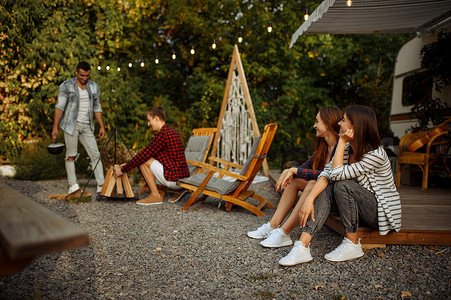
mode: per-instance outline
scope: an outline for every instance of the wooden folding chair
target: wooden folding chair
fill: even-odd
[[[192,130],[193,134],[189,139],[187,145],[185,149],[185,155],[191,175],[192,175],[199,171],[199,167],[195,166],[192,162],[205,162],[215,135],[217,128],[197,128]],[[141,188],[140,193],[142,193],[149,190],[149,174],[150,172],[149,165],[147,162],[139,167],[143,176],[144,181]],[[164,196],[167,190],[167,187],[159,185],[158,188],[160,192],[160,195]]]
[[[202,194],[227,201],[226,207],[229,212],[233,204],[241,206],[259,216],[265,215],[261,210],[265,205],[272,209],[273,205],[268,200],[252,191],[248,189],[259,171],[264,159],[268,152],[277,128],[276,124],[272,123],[265,126],[263,135],[255,139],[252,147],[251,154],[243,166],[232,163],[216,157],[210,157],[209,160],[225,165],[226,167],[220,168],[204,163],[197,162],[193,164],[207,171],[208,173],[199,172],[178,182],[179,186],[188,190],[192,191],[192,195],[182,209],[187,210],[190,206],[194,204],[199,195]],[[259,205],[255,206],[245,201],[251,197],[261,202]],[[241,171],[238,175],[227,170],[231,167],[241,169]],[[235,178],[233,182],[222,179],[223,175]],[[218,173],[219,177],[213,177],[213,173]]]
[[[416,165],[422,173],[422,181],[421,192],[427,192],[428,186],[428,179],[429,175],[432,171],[432,165],[435,163],[440,163],[445,167],[448,174],[451,174],[446,162],[446,155],[450,146],[451,142],[448,136],[449,136],[448,131],[443,131],[432,135],[426,138],[424,142],[422,142],[425,146],[413,152],[408,151],[410,146],[416,143],[431,132],[433,133],[435,129],[430,129],[426,131],[420,131],[416,133],[409,133],[402,137],[399,144],[399,152],[397,162],[396,187],[400,187],[401,181],[402,168],[406,165]],[[438,151],[433,152],[433,146],[437,146],[443,144],[444,148],[443,154]],[[411,168],[411,170],[417,170],[412,168]]]

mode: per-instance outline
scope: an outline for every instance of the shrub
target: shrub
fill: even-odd
[[[14,158],[16,174],[15,173],[15,178],[21,180],[45,180],[66,178],[65,163],[64,164],[65,150],[61,154],[55,155],[48,153],[46,146],[52,142],[48,139],[37,143],[33,143],[24,145],[21,152]],[[79,146],[80,157],[77,159],[76,166],[77,174],[89,172],[88,168],[90,164],[83,146]]]

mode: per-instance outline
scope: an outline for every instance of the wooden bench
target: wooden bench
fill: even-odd
[[[89,244],[89,237],[87,231],[34,201],[6,185],[0,182],[0,275],[5,275],[17,272],[26,266],[36,256],[53,252],[65,250],[83,246]]]

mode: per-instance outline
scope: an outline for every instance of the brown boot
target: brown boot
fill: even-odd
[[[157,197],[150,195],[149,196],[136,202],[137,204],[142,205],[152,205],[161,204],[163,203],[163,199],[160,195],[160,197]]]

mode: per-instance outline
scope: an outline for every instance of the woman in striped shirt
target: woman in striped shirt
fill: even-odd
[[[401,227],[401,207],[399,195],[394,184],[393,176],[387,154],[380,144],[380,139],[377,127],[376,115],[372,109],[366,106],[353,105],[346,108],[343,120],[339,122],[340,128],[340,136],[332,162],[328,164],[320,175],[317,182],[307,197],[299,214],[302,231],[300,240],[296,242],[289,254],[278,262],[282,265],[289,266],[313,260],[309,245],[315,233],[319,231],[324,223],[330,211],[331,205],[335,203],[344,226],[345,237],[341,245],[324,257],[330,261],[344,261],[364,256],[357,234],[360,219],[368,225],[379,230],[381,235],[385,235],[391,230],[399,231]],[[330,180],[335,183],[329,185]]]

